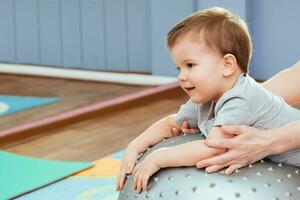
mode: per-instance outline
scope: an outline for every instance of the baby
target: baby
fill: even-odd
[[[205,145],[203,140],[195,141],[171,147],[158,149],[150,154],[141,162],[135,166],[138,155],[143,152],[150,146],[159,142],[164,138],[172,137],[172,128],[180,129],[183,121],[188,121],[190,127],[197,128],[208,138],[222,138],[231,137],[222,132],[221,125],[248,125],[263,129],[267,129],[279,127],[287,123],[300,119],[300,112],[286,104],[283,99],[272,94],[257,83],[248,74],[248,67],[252,49],[251,39],[245,22],[227,10],[220,8],[211,8],[193,14],[177,24],[168,34],[167,41],[171,56],[179,71],[178,80],[182,88],[190,97],[189,101],[176,114],[168,116],[153,124],[127,146],[117,182],[116,190],[122,190],[127,174],[133,174],[133,187],[138,192],[146,190],[149,178],[156,172],[162,168],[170,167],[195,166],[198,161],[223,153],[228,150],[209,147]],[[300,150],[294,150],[283,154],[268,157],[274,161],[300,166]]]

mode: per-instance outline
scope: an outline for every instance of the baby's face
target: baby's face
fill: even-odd
[[[217,101],[222,95],[222,86],[224,83],[224,81],[222,73],[223,57],[209,48],[205,43],[197,42],[192,40],[187,36],[183,36],[185,37],[179,39],[174,46],[170,49],[170,53],[173,60],[179,71],[178,80],[180,84],[183,89],[190,97],[193,102],[198,103],[203,103],[211,101]]]

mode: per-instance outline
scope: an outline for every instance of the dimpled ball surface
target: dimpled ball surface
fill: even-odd
[[[276,163],[266,160],[262,160],[254,164],[235,171],[232,175],[224,175],[224,170],[209,174],[202,169],[198,169],[194,167],[165,168],[159,171],[151,177],[148,183],[149,191],[138,193],[134,192],[132,185],[132,175],[128,176],[123,190],[119,194],[118,200],[147,200],[151,199],[156,200],[268,200],[300,200],[300,170],[296,167],[280,163]],[[184,134],[180,136],[166,139],[150,148],[139,158],[138,162],[142,161],[148,154],[159,148],[172,146],[196,140],[204,139],[203,135],[201,133],[188,135]]]

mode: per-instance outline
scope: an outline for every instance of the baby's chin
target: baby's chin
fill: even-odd
[[[201,104],[206,103],[212,101],[209,99],[202,98],[200,97],[190,96],[190,100],[191,99],[193,103]]]

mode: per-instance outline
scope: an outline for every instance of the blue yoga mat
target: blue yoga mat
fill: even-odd
[[[20,111],[33,108],[36,107],[52,103],[59,101],[60,99],[56,97],[34,97],[16,96],[4,95],[0,95],[0,116],[6,115]]]
[[[48,160],[36,158],[28,157],[4,151],[0,151],[0,199],[9,199],[31,191],[49,184],[71,175],[92,166],[92,163],[84,162],[72,162],[62,161]],[[60,198],[64,199],[63,197]]]
[[[94,168],[88,169],[85,174],[79,174],[69,177],[68,178],[52,184],[24,195],[15,200],[51,200],[55,199],[72,200],[118,200],[118,193],[115,189],[117,172],[116,170],[121,166],[121,160],[123,159],[125,151],[123,150],[116,153],[110,155],[106,157],[100,159],[94,162],[95,165]]]

